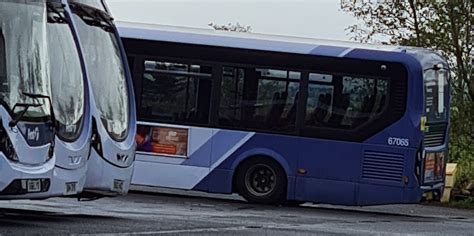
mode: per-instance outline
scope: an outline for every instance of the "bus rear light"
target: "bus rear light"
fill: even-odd
[[[438,181],[443,179],[444,178],[445,166],[446,152],[429,152],[431,153],[426,153],[425,160],[424,177],[424,181],[427,182]]]
[[[423,161],[423,155],[421,151],[419,151],[416,153],[415,166],[415,175],[417,179],[420,184],[422,183],[422,179]]]
[[[404,184],[407,185],[409,184],[409,177],[408,176],[404,176],[403,179]]]

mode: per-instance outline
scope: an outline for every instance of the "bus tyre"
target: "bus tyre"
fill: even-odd
[[[263,157],[257,157],[244,162],[238,169],[235,181],[237,192],[246,199],[249,203],[274,204],[278,204],[283,202],[286,200],[287,186],[287,180],[285,171],[277,162],[271,159]]]

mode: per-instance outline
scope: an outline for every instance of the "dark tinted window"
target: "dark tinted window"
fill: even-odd
[[[306,107],[306,124],[310,126],[322,126],[327,123],[333,110],[334,86],[330,85],[312,84],[308,84],[308,97]]]
[[[221,95],[219,113],[219,123],[223,125],[232,127],[240,125],[242,118],[243,94],[243,90],[245,73],[244,69],[235,68],[227,67],[223,67],[223,73],[221,87]]]
[[[43,1],[0,1],[0,34],[3,35],[3,56],[5,70],[9,72],[7,77],[0,77],[0,98],[1,102],[11,113],[16,114],[20,113],[24,109],[18,109],[12,110],[15,104],[22,103],[37,104],[40,106],[30,107],[25,113],[22,120],[35,121],[40,121],[49,120],[51,112],[50,107],[46,104],[44,99],[34,99],[23,94],[28,93],[40,94],[50,96],[49,57],[48,43],[47,40],[49,36],[46,27],[49,21],[49,4]]]
[[[73,35],[67,23],[59,23],[55,21],[55,17],[65,18],[64,10],[62,4],[55,7],[51,6],[48,9],[49,16],[47,28],[48,37],[47,41],[49,46],[49,58],[51,85],[51,92],[54,111],[58,125],[58,131],[57,133],[59,137],[68,141],[72,141],[78,138],[81,134],[84,115],[84,85],[83,81],[84,77],[78,52]],[[63,58],[69,58],[66,60]]]
[[[141,112],[143,117],[152,119],[163,122],[182,123],[207,124],[209,120],[210,98],[212,84],[211,77],[211,67],[202,65],[155,61],[145,61],[145,72],[143,76],[142,87]]]
[[[438,71],[432,70],[428,70],[424,73],[425,95],[425,112],[428,118],[428,122],[443,121],[447,119],[448,104],[449,98],[448,77],[446,70],[436,70]]]
[[[261,130],[282,131],[290,131],[294,130],[296,115],[296,104],[299,88],[299,81],[302,73],[290,71],[269,69],[245,69],[229,67],[224,67],[223,72],[221,88],[221,100],[219,108],[219,124],[223,126]]]
[[[327,127],[347,129],[353,129],[358,127],[381,114],[387,105],[388,87],[388,81],[381,79],[342,76],[323,75],[313,76],[313,78],[319,77],[319,79],[311,79],[311,73],[308,91],[308,97],[306,107],[306,113],[305,122],[306,126],[315,127]]]
[[[128,134],[129,118],[129,99],[127,77],[122,58],[119,42],[115,34],[112,19],[108,14],[91,6],[80,3],[82,1],[75,1],[69,5],[72,10],[75,23],[82,45],[87,72],[91,85],[93,97],[100,116],[100,120],[111,137],[115,140],[120,141],[126,138]]]
[[[191,63],[203,63],[213,65],[213,83],[211,114],[209,127],[260,132],[272,132],[290,135],[299,135],[306,137],[360,142],[374,135],[402,118],[406,111],[408,86],[406,68],[400,63],[325,57],[282,53],[265,52],[257,50],[246,50],[231,48],[150,41],[124,38],[125,47],[130,55],[145,57],[153,55],[157,57],[176,58],[167,60],[181,61],[185,60]],[[347,78],[343,86],[343,76],[351,76],[357,78],[375,79],[375,81],[387,81],[380,83],[381,88],[387,86],[385,102],[380,102],[383,112],[377,114],[378,108],[365,124],[356,125],[356,117],[351,116],[353,109],[359,109],[366,94],[356,102],[356,94],[351,96],[348,92],[352,86]],[[310,113],[316,109],[320,95],[324,93],[325,98],[322,102],[329,100],[331,113],[324,115],[325,124],[308,126]],[[267,122],[266,115],[270,112],[273,98],[281,97],[281,92],[286,90],[288,83],[288,97],[279,104],[284,104],[283,112],[276,118],[277,122]],[[294,73],[262,73],[255,68],[269,68],[284,71],[301,71],[301,84]],[[142,90],[142,73],[141,68],[137,72],[136,90],[139,95]],[[291,88],[299,88],[299,96],[298,106],[294,106],[297,92],[291,94]],[[263,91],[265,86],[272,87],[267,90],[272,92]],[[381,70],[381,63],[389,70]],[[146,117],[139,113],[141,119],[147,121]],[[383,96],[375,95],[382,101]],[[142,104],[139,98],[138,108]],[[143,66],[134,65],[136,69]],[[224,68],[219,68],[224,63]],[[272,123],[277,125],[272,127]]]
[[[69,2],[74,3],[79,3],[91,6],[92,7],[96,8],[103,11],[107,11],[106,10],[101,0],[69,0]]]

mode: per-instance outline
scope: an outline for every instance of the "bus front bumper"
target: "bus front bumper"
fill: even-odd
[[[106,161],[93,149],[91,152],[91,156],[88,162],[86,180],[83,191],[89,193],[98,195],[111,196],[115,196],[124,195],[128,193],[130,186],[131,179],[133,171],[134,164],[128,167],[123,168],[115,166],[111,164]]]
[[[42,164],[36,165],[24,165],[11,162],[0,152],[0,171],[1,175],[0,180],[0,199],[42,199],[50,197],[49,191],[53,177],[54,162],[54,158],[53,158]]]
[[[427,201],[433,200],[437,201],[441,199],[443,192],[444,192],[445,184],[444,182],[439,182],[435,183],[425,184],[420,187],[423,192],[423,200],[429,200]]]
[[[56,197],[69,196],[79,194],[83,189],[85,183],[86,177],[87,166],[85,164],[84,166],[76,169],[65,169],[58,166],[55,166],[53,174],[53,178],[51,182],[50,195]]]

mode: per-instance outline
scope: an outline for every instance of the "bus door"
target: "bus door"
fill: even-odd
[[[209,123],[209,119],[212,84],[212,66],[161,59],[150,59],[129,57],[130,63],[133,67],[133,71],[138,100],[138,108],[137,151],[136,160],[132,184],[185,189],[189,190],[197,188],[204,191],[206,187],[198,186],[210,171],[212,139],[216,132],[215,129],[204,127]]]

